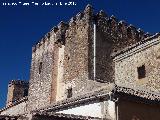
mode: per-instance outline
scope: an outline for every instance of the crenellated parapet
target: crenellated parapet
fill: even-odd
[[[45,36],[41,38],[40,41],[37,42],[35,46],[32,47],[32,52],[34,52],[43,45],[47,42],[49,42],[49,41],[51,34],[49,31],[48,33],[44,35]]]
[[[72,25],[72,23],[80,23],[78,22],[82,20],[83,22],[84,20],[88,21],[92,19],[93,17],[93,9],[91,5],[87,5],[84,10],[85,11],[82,11],[77,14],[69,20],[69,25]]]
[[[88,4],[85,9],[84,11],[84,15],[85,19],[90,20],[92,19],[93,15],[93,7],[89,4]]]
[[[17,80],[13,80],[9,82],[9,86],[12,85],[29,85],[29,82],[27,81]]]
[[[50,32],[49,32],[43,36],[40,40],[40,41],[37,42],[35,46],[32,47],[32,51],[33,53],[38,49],[43,46],[44,50],[51,42],[53,43],[58,43],[65,44],[65,39],[64,41],[65,37],[65,32],[68,27],[68,24],[63,22],[62,20],[59,24],[51,29]],[[52,41],[51,41],[51,37],[54,37],[52,39],[54,40]]]
[[[39,47],[43,45],[47,42],[50,42],[50,37],[54,35],[54,41],[51,41],[57,44],[60,44],[60,46],[65,44],[65,37],[67,36],[66,31],[70,31],[73,27],[79,28],[78,26],[84,25],[83,26],[85,27],[88,23],[95,22],[97,26],[98,31],[100,31],[110,43],[114,44],[115,46],[115,51],[117,51],[116,49],[123,48],[127,47],[140,41],[147,37],[152,36],[148,33],[146,33],[140,29],[138,29],[134,26],[130,24],[127,24],[124,20],[120,21],[114,16],[109,16],[102,10],[100,11],[96,14],[94,14],[93,9],[91,5],[87,5],[84,10],[84,11],[79,12],[78,14],[74,16],[66,23],[62,21],[56,26],[54,27],[43,37],[42,38],[32,49],[33,52],[35,52]]]
[[[67,29],[69,25],[66,23],[62,21],[58,24],[55,34],[56,34],[55,43],[59,45],[60,47],[60,45],[64,45],[65,43],[65,34]]]
[[[73,17],[69,20],[69,27],[73,27],[74,26],[83,24],[85,21],[87,23],[93,20],[93,15],[94,17],[93,13],[93,9],[92,6],[88,4],[85,8],[84,11],[82,11],[78,13]]]
[[[80,25],[82,22],[92,20],[93,18],[93,9],[91,5],[87,5],[84,11],[80,12],[76,15],[70,19],[68,23],[66,23],[62,21],[56,26],[51,29],[50,32],[49,32],[40,39],[41,40],[37,42],[35,46],[32,47],[32,52],[34,52],[47,42],[50,42],[50,39],[52,35],[56,36],[54,37],[54,41],[51,42],[53,42],[57,44],[58,44],[58,46],[64,45],[65,43],[66,29],[67,31],[69,27],[72,27],[76,25]]]
[[[124,48],[131,45],[143,40],[145,40],[143,39],[150,36],[150,34],[148,33],[146,33],[140,29],[138,29],[134,26],[123,21],[118,21],[118,19],[114,16],[108,17],[106,13],[103,11],[101,11],[95,15],[95,19],[98,31],[100,31],[105,36],[108,41],[114,45],[115,45],[116,48],[114,49]]]

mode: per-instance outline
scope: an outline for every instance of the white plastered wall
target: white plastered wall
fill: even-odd
[[[71,114],[78,115],[87,116],[94,117],[103,118],[104,115],[102,114],[107,114],[107,118],[108,116],[111,120],[115,120],[116,116],[115,118],[115,102],[109,100],[107,101],[94,103],[80,106],[65,110],[59,111],[57,113]],[[103,107],[105,106],[106,108]],[[108,113],[105,113],[106,112]]]

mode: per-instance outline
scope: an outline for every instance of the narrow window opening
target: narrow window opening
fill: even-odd
[[[145,78],[146,74],[145,65],[143,65],[137,68],[138,75],[138,79],[140,79]]]
[[[23,97],[28,96],[28,89],[25,89],[24,92]]]
[[[67,98],[71,98],[72,96],[72,88],[68,88],[70,89],[67,89]]]
[[[42,69],[42,62],[40,62],[39,65],[39,75],[41,73]]]

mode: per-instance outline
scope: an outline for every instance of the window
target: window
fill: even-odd
[[[146,74],[145,65],[143,65],[137,68],[138,75],[138,79],[140,79],[145,78]]]
[[[28,89],[25,89],[24,92],[23,97],[28,96]]]
[[[67,89],[67,98],[71,98],[72,96],[72,88],[68,88],[70,89]]]
[[[39,75],[41,73],[42,69],[42,62],[40,62],[39,65]]]

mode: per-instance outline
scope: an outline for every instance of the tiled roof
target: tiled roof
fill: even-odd
[[[0,120],[17,120],[18,117],[16,116],[10,116],[4,115],[0,115]]]
[[[92,92],[88,93],[84,95],[79,96],[72,98],[57,102],[58,103],[53,103],[53,104],[42,109],[39,109],[31,112],[35,113],[34,112],[52,111],[57,111],[61,110],[65,108],[66,110],[66,108],[68,109],[78,105],[84,104],[88,104],[95,101],[99,101],[104,99],[105,100],[110,99],[115,96],[115,95],[120,93],[124,93],[130,96],[131,97],[136,97],[141,98],[148,101],[152,102],[153,101],[159,103],[160,103],[160,94],[153,92],[143,90],[139,89],[130,88],[118,86],[114,84],[109,84],[104,87],[98,90],[96,90]]]
[[[160,94],[157,93],[144,90],[132,88],[123,87],[119,86],[116,86],[116,92],[126,93],[126,94],[135,96],[143,98],[149,100],[159,101],[160,103]]]
[[[23,97],[22,99],[15,101],[14,102],[14,103],[1,109],[0,108],[0,113],[5,110],[12,107],[17,105],[23,102],[28,100],[28,99],[27,95],[26,97]]]
[[[47,116],[48,117],[49,116],[54,118],[55,117],[64,119],[62,118],[65,118],[77,120],[94,120],[92,119],[97,120],[101,120],[101,118],[96,117],[84,116],[80,115],[68,114],[59,113],[51,112],[39,112],[37,113],[36,113],[32,116],[39,116],[39,117],[43,116]]]

